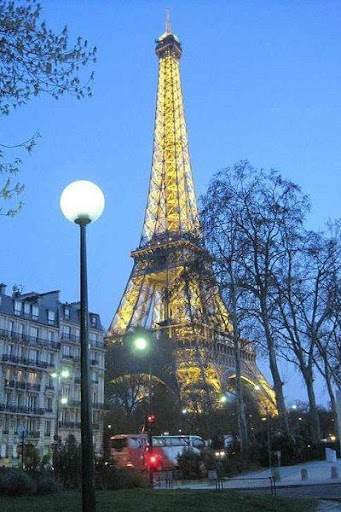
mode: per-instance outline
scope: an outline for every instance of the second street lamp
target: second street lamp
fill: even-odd
[[[80,229],[80,331],[81,353],[81,436],[82,458],[82,512],[96,512],[96,502],[94,486],[93,428],[92,421],[91,393],[89,375],[90,370],[89,361],[88,328],[88,303],[87,280],[86,237],[86,226],[99,218],[103,211],[105,202],[104,195],[97,185],[89,181],[81,180],[72,183],[65,188],[61,196],[60,202],[61,210],[67,219],[79,225]]]
[[[64,404],[68,403],[66,398],[66,403],[60,396],[60,383],[61,379],[64,379],[70,377],[70,372],[67,368],[62,370],[51,373],[51,377],[55,379],[56,379],[56,420],[54,438],[56,442],[58,441],[59,427],[59,405],[60,403]]]

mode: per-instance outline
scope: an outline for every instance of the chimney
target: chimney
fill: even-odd
[[[2,283],[0,283],[0,293],[1,295],[5,295],[6,291],[6,284]]]

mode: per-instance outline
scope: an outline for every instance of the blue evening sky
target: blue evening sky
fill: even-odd
[[[101,219],[88,228],[89,306],[101,315],[104,325],[108,326],[128,279],[132,264],[129,253],[139,242],[147,194],[151,160],[157,76],[157,59],[154,53],[154,39],[164,31],[166,3],[160,1],[126,0],[42,0],[44,18],[56,31],[68,24],[72,38],[81,35],[98,48],[93,98],[81,101],[66,98],[56,101],[49,97],[39,97],[2,120],[1,142],[18,143],[38,131],[43,135],[31,156],[23,154],[24,163],[20,178],[25,184],[23,212],[13,219],[1,217],[0,278],[11,288],[13,284],[22,285],[25,292],[61,289],[61,300],[70,302],[78,299],[78,232],[75,226],[65,220],[59,209],[59,197],[64,187],[75,179],[93,179],[103,190],[106,197],[106,209]],[[247,157],[254,166],[274,167],[299,184],[310,195],[313,205],[309,223],[315,229],[321,228],[327,219],[340,216],[341,124],[341,2],[328,0],[290,1],[175,0],[170,2],[173,30],[183,44],[182,79],[193,171],[198,195],[204,192],[214,172]],[[289,403],[297,399],[306,400],[303,384],[293,370],[284,364],[285,392]],[[326,390],[319,384],[318,397],[320,403],[326,403]]]

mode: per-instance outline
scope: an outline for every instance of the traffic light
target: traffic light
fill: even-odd
[[[147,418],[147,425],[149,426],[153,426],[155,424],[156,420],[156,419],[155,415],[148,415]]]
[[[146,464],[149,470],[154,472],[159,470],[162,466],[162,456],[154,452],[149,452],[151,453],[147,453],[146,460]]]

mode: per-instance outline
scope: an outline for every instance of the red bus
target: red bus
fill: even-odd
[[[146,469],[147,464],[148,440],[146,434],[119,434],[110,437],[110,458],[115,461],[122,467],[127,467],[139,470]],[[156,457],[158,461],[158,465],[157,470],[169,470],[177,467],[177,457],[182,454],[185,449],[190,448],[197,453],[205,446],[205,442],[200,436],[188,435],[178,435],[174,436],[164,435],[153,436],[153,453]]]

